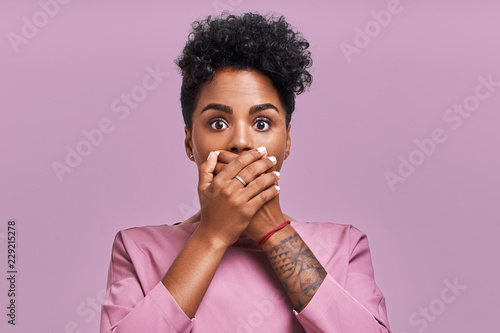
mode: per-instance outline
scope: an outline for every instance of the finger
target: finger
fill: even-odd
[[[214,174],[215,175],[216,175],[222,171],[225,167],[229,163],[233,160],[239,156],[239,155],[228,151],[220,150],[220,153],[218,157],[218,162],[215,169]]]
[[[220,173],[227,165],[227,163],[221,163],[219,158],[219,160],[215,168],[214,175],[216,175]]]
[[[220,155],[219,153],[218,161],[214,174],[216,175],[222,171],[225,167],[226,165],[239,156],[238,154],[234,153],[228,151],[220,150]],[[275,165],[272,166],[272,167],[264,171],[269,172],[276,170]]]
[[[275,164],[264,172],[268,173],[273,171],[277,171],[276,168],[276,164]]]
[[[272,199],[277,196],[280,190],[280,187],[276,185],[273,185],[260,193],[251,199],[248,203],[249,206],[250,204],[251,209],[255,210],[255,212]]]
[[[216,167],[219,153],[217,152],[219,151],[213,151],[215,152],[210,152],[208,157],[206,161],[199,166],[199,186],[202,190],[203,189],[210,185],[210,184],[213,180],[215,167]]]
[[[238,157],[239,155],[232,153],[228,152],[220,151],[217,164],[214,173],[214,175],[216,175],[222,171],[227,165],[230,162],[234,159]],[[275,171],[276,169],[275,165],[274,164],[272,167],[264,171],[267,172]]]
[[[232,161],[241,155],[229,151],[221,150],[220,149],[219,159],[218,157],[218,162],[222,162],[226,164],[230,163]]]
[[[248,184],[274,166],[278,162],[274,156],[268,156],[260,159],[252,163],[239,172],[238,175],[240,177]]]
[[[278,178],[280,177],[280,173],[276,170],[276,164],[272,166],[272,167],[265,171],[265,173],[276,172],[278,174]],[[278,185],[277,181],[276,180],[275,184]]]
[[[247,201],[253,198],[267,189],[273,185],[277,185],[277,181],[279,180],[280,176],[279,172],[275,171],[263,174],[247,185],[245,191],[241,193],[248,198]]]
[[[245,152],[240,155],[235,159],[228,163],[228,165],[218,174],[218,178],[219,178],[223,181],[232,180],[242,169],[246,167],[250,164],[256,161],[266,154],[266,150],[265,147],[261,147]]]

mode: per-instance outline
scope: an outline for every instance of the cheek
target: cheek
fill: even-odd
[[[258,140],[262,142],[257,146],[264,145],[265,145],[267,149],[269,154],[277,157],[278,158],[284,158],[284,154],[286,150],[286,139],[280,132],[280,135],[268,136],[263,136],[262,140]]]
[[[192,143],[193,154],[195,155],[195,159],[198,165],[203,164],[211,151],[220,150],[224,150],[226,146],[224,142],[220,136],[208,135],[203,131],[197,131],[197,132],[193,130]]]
[[[205,129],[198,124],[195,125],[197,126],[193,125],[192,135],[191,140],[192,138],[192,144],[194,149],[199,150],[203,150],[206,146],[209,141],[207,138],[207,134]]]

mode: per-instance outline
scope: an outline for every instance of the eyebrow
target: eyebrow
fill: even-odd
[[[203,112],[210,109],[221,111],[226,113],[231,114],[233,113],[233,109],[229,106],[221,104],[213,103],[211,103],[207,105],[200,111]],[[250,109],[249,114],[251,115],[257,112],[269,109],[273,109],[277,112],[279,113],[279,112],[278,108],[274,105],[270,103],[263,103],[265,104],[261,104],[253,105]]]

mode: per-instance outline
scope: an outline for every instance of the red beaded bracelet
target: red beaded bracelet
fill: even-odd
[[[277,231],[283,228],[287,225],[290,224],[290,220],[287,220],[269,232],[263,237],[262,238],[258,243],[259,247],[260,246],[267,240]]]

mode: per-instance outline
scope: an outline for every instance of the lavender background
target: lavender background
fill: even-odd
[[[142,225],[172,223],[183,220],[197,210],[197,170],[185,155],[179,98],[180,78],[173,61],[181,51],[192,21],[226,8],[238,13],[248,11],[282,13],[312,43],[314,83],[310,91],[298,97],[296,113],[292,121],[292,151],[282,170],[282,206],[285,212],[300,221],[327,221],[354,225],[369,236],[377,283],[385,294],[393,332],[485,332],[497,329],[500,269],[498,262],[500,159],[499,155],[500,93],[499,84],[475,89],[485,78],[500,83],[499,2],[463,0],[339,1],[242,0],[152,1],[18,1],[0,0],[0,220],[1,276],[7,271],[7,220],[17,220],[17,326],[7,325],[7,279],[0,278],[1,332],[98,332],[101,299],[105,286],[112,242],[117,230]],[[52,163],[66,164],[67,147],[87,153],[79,163],[58,178]],[[91,147],[82,131],[94,130],[107,120],[112,131]],[[141,88],[148,67],[169,74],[158,78],[157,87],[149,91]],[[397,176],[401,158],[418,164],[413,171],[400,167],[401,181],[391,186],[384,175],[389,171]],[[125,111],[113,112],[112,105],[124,108],[120,96],[133,93],[140,102],[125,116]],[[383,27],[374,17],[389,7],[393,12]],[[432,149],[427,140],[438,127],[442,131]],[[453,293],[445,290],[453,281],[467,288]],[[454,113],[453,106],[463,103],[470,112]],[[427,154],[416,144],[415,139],[427,143]],[[369,40],[359,37],[359,30],[367,32]],[[27,21],[40,25],[30,31]],[[428,307],[428,317],[418,314]],[[342,47],[353,51],[348,56]]]

